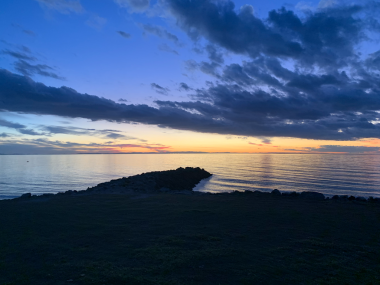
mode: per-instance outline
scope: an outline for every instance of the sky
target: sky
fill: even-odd
[[[0,2],[0,154],[144,153],[223,152],[242,153],[357,153],[380,154],[380,1],[318,0],[312,1],[182,0],[6,0]]]

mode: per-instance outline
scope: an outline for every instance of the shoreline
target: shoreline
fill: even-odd
[[[203,169],[199,168],[188,167],[184,168],[181,167],[175,170],[157,171],[144,173],[103,182],[93,187],[89,187],[85,190],[70,190],[59,192],[55,194],[51,193],[46,193],[39,195],[33,195],[30,193],[25,193],[18,197],[9,199],[4,199],[0,200],[25,199],[46,199],[54,196],[71,195],[88,195],[96,193],[109,194],[134,194],[143,193],[147,194],[169,192],[177,194],[198,195],[229,195],[244,194],[248,195],[252,194],[256,196],[261,195],[271,195],[281,197],[286,197],[304,199],[341,201],[350,201],[374,203],[380,204],[380,198],[369,196],[370,197],[346,195],[325,195],[321,193],[313,191],[305,191],[301,192],[289,191],[280,191],[276,188],[270,192],[262,191],[252,191],[248,190],[244,191],[234,191],[222,193],[215,193],[194,191],[195,186],[205,179],[210,178],[212,174]]]

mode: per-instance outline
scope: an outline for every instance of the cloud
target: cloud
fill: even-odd
[[[36,74],[47,77],[49,77],[60,80],[65,80],[65,78],[60,76],[53,72],[52,73],[53,68],[45,64],[31,64],[24,60],[20,59],[14,63],[15,69],[22,74],[28,76],[32,76]]]
[[[259,144],[250,142],[247,143],[249,144],[259,146],[263,146],[263,144]]]
[[[233,2],[228,0],[224,1],[200,0],[165,0],[170,12],[176,19],[179,26],[195,41],[203,37],[213,45],[221,47],[231,52],[255,58],[261,55],[291,60],[302,66],[316,65],[321,68],[342,67],[347,65],[347,63],[359,59],[354,46],[365,37],[365,30],[370,28],[366,23],[369,19],[365,21],[360,19],[360,13],[369,10],[369,6],[361,5],[341,6],[331,6],[328,1],[321,4],[325,9],[307,12],[304,17],[300,17],[292,11],[285,8],[270,11],[267,18],[261,19],[255,16],[250,9],[244,9],[236,10]]]
[[[14,23],[12,23],[12,26],[19,29],[24,33],[30,36],[36,36],[35,32],[31,31],[33,30],[28,30],[21,26],[21,25]]]
[[[31,129],[26,129],[28,128],[24,125],[18,123],[14,123],[6,120],[0,119],[0,126],[8,128],[17,130],[19,133],[29,135],[44,135],[42,134],[37,132]]]
[[[78,13],[82,13],[84,10],[79,0],[36,0],[40,5],[41,7],[46,8],[52,10],[54,10],[63,14]]]
[[[132,36],[130,34],[123,31],[117,31],[117,33],[123,37],[128,39],[129,38]]]
[[[83,135],[86,136],[93,136],[100,137],[106,139],[112,138],[112,139],[135,140],[143,142],[146,142],[146,140],[135,138],[137,137],[128,136],[121,133],[121,131],[109,129],[103,129],[101,130],[84,128],[69,126],[71,127],[55,126],[47,126],[43,125],[38,127],[45,132],[45,135],[64,134],[74,135],[79,136]]]
[[[2,132],[4,133],[0,133],[0,137],[3,138],[10,137],[10,135],[6,133]]]
[[[32,76],[36,74],[43,76],[61,80],[65,80],[65,78],[60,76],[55,73],[53,68],[45,64],[37,64],[31,63],[37,61],[36,57],[32,55],[32,53],[29,48],[25,46],[21,46],[13,45],[3,41],[6,44],[13,47],[13,50],[9,49],[5,49],[1,51],[1,53],[12,57],[17,59],[13,64],[16,70],[22,74],[28,76]]]
[[[88,26],[97,30],[100,31],[107,22],[107,19],[101,17],[96,15],[93,15],[85,22]]]
[[[272,144],[270,139],[268,138],[260,138],[263,144],[268,144],[266,145]]]
[[[179,53],[175,50],[170,47],[166,44],[164,43],[165,44],[160,44],[158,47],[159,50],[175,54],[175,55],[179,55]]]
[[[185,70],[186,68],[189,71],[194,71],[198,69],[199,68],[199,64],[194,60],[186,60],[188,61],[184,61]]]
[[[214,46],[209,44],[209,45],[206,46],[206,50],[208,53],[209,58],[211,62],[214,62],[218,64],[223,64],[224,62],[223,56],[221,52],[217,50],[218,49]]]
[[[121,98],[117,101],[122,102],[128,102],[128,100]]]
[[[137,149],[141,149],[157,153],[166,152],[172,147],[158,144],[149,144],[145,143],[141,144],[114,144],[109,142],[104,144],[94,143],[78,143],[67,141],[53,141],[43,138],[38,139],[8,139],[0,141],[0,153],[5,154],[63,154],[86,153],[114,153],[133,152]]]
[[[155,83],[151,83],[151,87],[158,93],[164,95],[168,95],[168,92],[171,91],[167,88],[165,88]]]
[[[25,125],[8,121],[0,118],[0,127],[4,127],[17,130],[19,133],[28,135],[49,136],[58,134],[62,134],[80,136],[91,136],[100,137],[104,139],[111,139],[134,140],[142,142],[146,142],[146,140],[122,134],[122,132],[118,130],[108,129],[100,129],[102,130],[84,128],[69,126],[43,125],[35,127],[41,132],[38,132],[32,129],[28,129]],[[6,137],[9,136],[5,134],[0,137]]]
[[[117,133],[110,133],[106,135],[107,138],[116,139],[126,138],[125,137],[125,136],[121,134]]]
[[[140,25],[144,32],[145,33],[149,33],[157,36],[161,38],[165,38],[173,42],[178,45],[181,45],[179,41],[178,37],[164,29],[164,28],[155,25],[147,24],[142,24]]]
[[[181,82],[179,85],[179,91],[189,91],[194,89],[190,87],[185,83]]]
[[[269,69],[277,69],[277,73],[289,78],[290,83],[296,78],[301,81],[312,82],[313,88],[308,85],[298,83],[291,87],[284,81],[277,87],[270,86],[264,90],[258,88],[248,89],[237,84],[216,83],[203,89],[194,90],[193,101],[155,101],[156,107],[146,105],[122,104],[97,96],[79,93],[68,87],[48,87],[27,77],[17,75],[5,70],[0,70],[0,110],[25,113],[89,119],[94,121],[103,120],[128,123],[132,122],[155,125],[159,127],[229,135],[263,137],[288,137],[329,140],[353,140],[361,138],[380,138],[380,124],[376,123],[380,117],[380,92],[377,86],[380,84],[376,78],[372,79],[368,74],[364,74],[365,83],[358,78],[352,79],[345,74],[339,73],[335,74],[336,80],[327,79],[321,75],[314,75],[310,78],[301,73],[281,70],[285,67],[273,64],[272,59],[257,66],[256,72],[249,71],[262,81]],[[166,89],[154,83],[151,88],[162,91]],[[370,85],[369,90],[361,88]]]
[[[127,8],[131,9],[133,12],[142,12],[149,8],[150,4],[150,0],[114,0],[114,2],[118,4],[120,7]]]
[[[308,150],[316,152],[330,152],[357,153],[375,152],[379,152],[380,151],[380,147],[376,147],[356,146],[351,146],[331,145],[322,145],[318,148],[307,148]]]
[[[10,49],[8,49],[2,50],[1,54],[6,54],[11,56],[20,60],[26,60],[33,61],[37,59],[34,56],[28,55],[27,54],[16,51],[8,50]]]

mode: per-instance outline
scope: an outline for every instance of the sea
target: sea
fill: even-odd
[[[201,167],[213,174],[211,178],[203,180],[196,186],[195,191],[218,193],[222,192],[243,191],[271,191],[275,189],[288,192],[317,191],[327,196],[338,195],[349,195],[367,197],[380,197],[380,155],[348,154],[228,154],[224,153],[206,154],[86,154],[64,155],[0,155],[0,199],[8,199],[18,197],[25,193],[31,193],[36,196],[45,193],[56,193],[69,190],[83,190],[109,180],[154,171],[170,170],[180,167]]]

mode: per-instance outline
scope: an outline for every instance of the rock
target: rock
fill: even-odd
[[[348,195],[340,195],[339,198],[339,200],[345,201],[348,200]]]
[[[355,197],[351,195],[352,196],[348,197],[349,202],[350,201],[354,201],[355,199]]]
[[[361,196],[355,198],[356,201],[364,202],[367,202],[367,199],[363,197],[359,197]]]
[[[373,203],[380,203],[380,198],[373,198],[371,195],[368,199],[368,202]]]
[[[325,197],[322,193],[310,191],[311,192],[305,191],[300,194],[300,197],[305,199],[320,200],[324,200],[325,198]]]
[[[271,195],[276,196],[281,196],[281,193],[278,189],[274,189],[271,193]]]
[[[175,170],[160,171],[144,173],[126,178],[115,179],[108,182],[101,183],[94,187],[86,189],[88,192],[105,193],[119,193],[134,192],[149,193],[158,192],[181,191],[191,191],[202,179],[210,177],[213,174],[211,174],[205,170],[198,167],[194,168],[190,167],[183,168],[181,167]]]
[[[293,197],[298,197],[300,194],[294,191],[292,192],[288,193],[290,192],[282,192],[281,196],[282,194],[282,196]]]
[[[23,194],[19,197],[23,199],[25,198],[28,199],[26,198],[31,198],[32,197],[31,193],[27,193]]]

